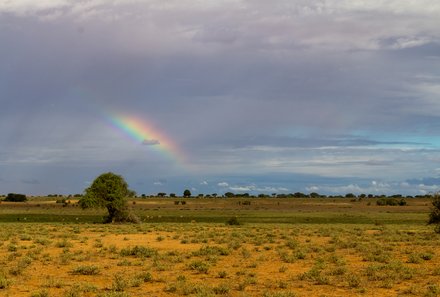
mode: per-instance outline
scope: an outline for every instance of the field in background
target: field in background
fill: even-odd
[[[374,199],[355,200],[345,199],[184,199],[174,198],[130,200],[130,205],[143,221],[140,225],[99,224],[106,211],[80,210],[73,200],[65,205],[46,198],[38,198],[26,203],[0,203],[0,296],[194,296],[440,296],[440,236],[434,233],[431,226],[426,226],[429,209],[429,199],[407,199],[407,206],[377,206]],[[243,224],[237,226],[224,224],[234,218]]]

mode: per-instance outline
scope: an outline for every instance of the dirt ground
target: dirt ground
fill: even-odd
[[[199,223],[177,224],[106,225],[81,224],[73,225],[33,223],[1,224],[0,241],[0,296],[221,296],[436,296],[440,294],[440,255],[439,236],[426,226],[391,225],[387,226],[363,225],[290,225],[248,224],[241,226],[226,226],[222,224],[203,224]]]

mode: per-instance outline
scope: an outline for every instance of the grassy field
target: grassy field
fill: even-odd
[[[426,226],[429,209],[429,200],[418,199],[408,200],[408,206],[377,206],[374,199],[358,201],[342,199],[186,199],[184,206],[179,202],[184,199],[138,199],[130,201],[130,205],[144,223],[137,225],[100,224],[105,211],[82,210],[75,205],[75,200],[64,206],[48,199],[38,198],[26,203],[0,203],[0,296],[252,296],[440,296],[440,236],[434,233],[431,226]],[[242,225],[226,225],[231,218],[236,218]]]

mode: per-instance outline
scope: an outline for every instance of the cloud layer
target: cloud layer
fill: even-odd
[[[0,103],[0,163],[4,169],[0,176],[0,185],[3,191],[42,193],[82,191],[85,183],[104,170],[119,171],[140,192],[156,191],[154,181],[166,178],[169,191],[179,192],[180,187],[196,188],[201,191],[307,191],[313,188],[325,192],[394,192],[419,193],[437,190],[439,176],[440,80],[440,3],[431,0],[411,1],[343,1],[337,0],[289,1],[159,1],[80,1],[52,0],[38,1],[18,0],[0,2]],[[146,145],[129,142],[109,127],[106,118],[109,113],[132,114],[146,119],[174,142],[187,157],[185,163],[179,164],[153,150],[161,145],[159,139],[146,139]],[[406,182],[424,179],[437,181],[433,184]]]

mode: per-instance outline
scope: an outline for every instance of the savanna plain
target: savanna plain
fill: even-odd
[[[440,296],[440,235],[435,233],[432,226],[426,225],[430,208],[430,199],[408,199],[405,206],[379,206],[374,199],[280,199],[276,198],[258,199],[194,199],[153,198],[129,200],[130,207],[142,220],[142,224],[101,224],[101,219],[105,214],[104,210],[81,210],[74,200],[61,204],[52,199],[40,197],[23,203],[0,202],[0,296],[60,296],[65,297],[88,296],[254,296],[274,297],[307,296]]]

